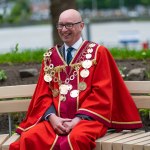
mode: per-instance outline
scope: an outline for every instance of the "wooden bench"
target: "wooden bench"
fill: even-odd
[[[112,133],[108,132],[105,136],[96,140],[96,146],[95,150],[150,150],[150,132],[146,132],[141,130],[134,131],[124,130],[124,131],[117,133]],[[7,113],[8,113],[9,117],[9,121],[10,119],[10,114],[13,112],[26,112],[30,102],[30,99],[33,94],[36,84],[32,84],[30,85],[26,85],[8,86],[0,87],[0,100],[1,98],[0,105],[0,114]],[[141,108],[150,109],[150,81],[127,81],[125,82],[131,94],[135,94],[133,95],[132,95],[137,107],[137,108]],[[11,143],[19,138],[19,134],[15,134],[11,135],[11,123],[9,124],[10,132],[9,130],[10,135],[8,134],[1,134],[0,137],[0,150],[8,150],[9,148],[10,143]],[[18,100],[18,97],[24,98],[22,100]],[[10,98],[14,98],[11,101]]]

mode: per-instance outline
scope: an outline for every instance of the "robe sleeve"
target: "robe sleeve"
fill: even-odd
[[[97,49],[96,60],[97,63],[95,67],[90,73],[93,72],[91,84],[86,86],[90,86],[90,90],[88,92],[88,96],[86,96],[81,105],[81,106],[77,112],[77,114],[84,114],[89,116],[98,121],[103,123],[108,127],[112,128],[125,129],[130,129],[141,128],[142,126],[141,120],[138,111],[132,98],[122,78],[115,62],[110,53],[105,47],[101,46]]]
[[[52,94],[48,83],[44,81],[44,73],[43,69],[44,65],[42,62],[42,65],[38,81],[37,85],[32,98],[28,109],[26,117],[20,124],[16,130],[16,132],[20,134],[24,131],[28,130],[29,129],[33,126],[37,124],[39,122],[46,111],[51,105],[52,103]]]
[[[40,120],[44,121],[42,120],[47,120],[48,122],[48,117],[52,114],[56,114],[56,111],[54,105],[52,104],[46,111],[42,117],[42,119]]]

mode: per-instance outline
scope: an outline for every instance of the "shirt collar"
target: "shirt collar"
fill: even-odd
[[[83,41],[82,37],[80,37],[80,38],[76,43],[71,46],[72,47],[76,50],[79,49],[79,48],[81,45]],[[66,45],[66,43],[64,43],[65,49],[66,51],[69,47],[70,46]]]

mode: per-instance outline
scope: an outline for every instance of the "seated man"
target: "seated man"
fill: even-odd
[[[10,150],[86,150],[91,150],[96,147],[95,140],[98,138],[104,136],[108,128],[114,128],[118,130],[129,129],[134,129],[141,128],[142,124],[136,107],[128,91],[113,59],[108,50],[103,46],[93,42],[85,40],[82,38],[81,34],[84,27],[84,23],[79,12],[73,9],[69,9],[61,13],[57,25],[58,33],[64,44],[60,46],[57,45],[49,49],[44,55],[41,71],[35,92],[31,101],[26,118],[19,126],[15,132],[22,135],[19,140],[11,144]]]

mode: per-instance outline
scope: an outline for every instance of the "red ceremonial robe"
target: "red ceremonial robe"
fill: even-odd
[[[113,59],[108,50],[103,46],[86,41],[84,41],[81,47],[77,51],[69,66],[65,62],[59,51],[59,47],[55,46],[46,53],[45,56],[37,85],[32,99],[27,114],[26,119],[22,122],[20,124],[16,131],[21,136],[20,140],[10,145],[10,150],[28,150],[32,149],[41,150],[50,150],[48,149],[63,150],[92,150],[95,146],[95,140],[105,134],[108,128],[114,128],[118,130],[129,129],[134,129],[141,128],[142,124],[136,107],[128,91]],[[94,120],[81,120],[72,130],[69,134],[64,136],[56,135],[51,125],[48,121],[40,121],[46,110],[53,104],[59,117],[66,118],[73,118],[77,115],[86,115],[92,118]],[[58,82],[59,80],[62,85],[68,76],[69,78],[69,85],[72,85],[72,89],[65,94],[65,100],[61,98],[62,94]],[[46,66],[50,66],[53,71],[50,71],[51,75],[53,73],[52,79],[49,83],[44,80],[44,75],[48,73]],[[59,93],[53,93],[59,89]]]

